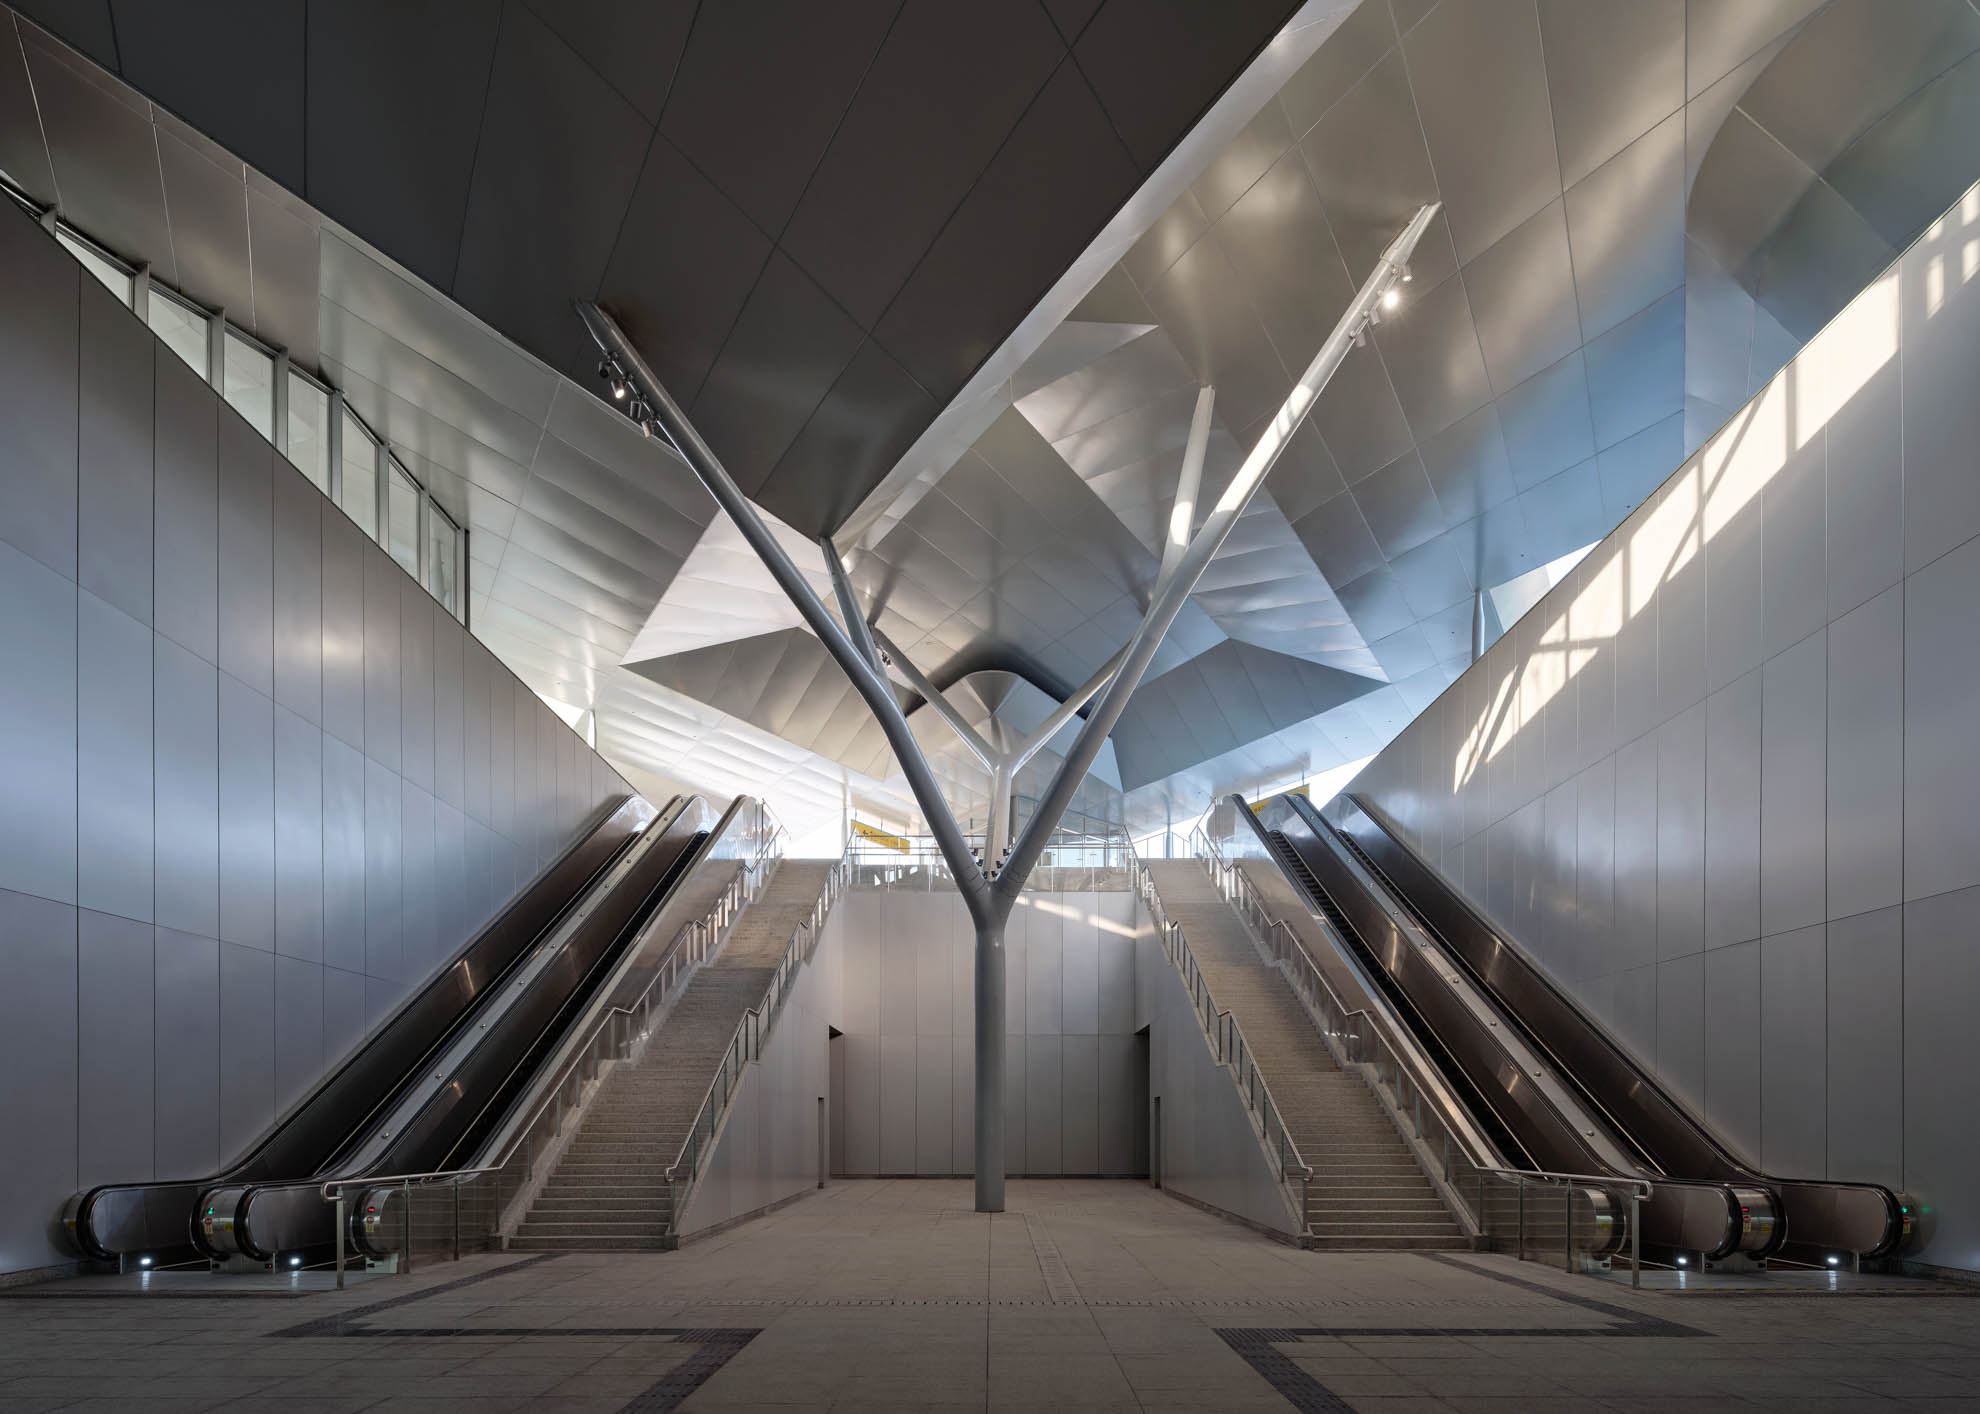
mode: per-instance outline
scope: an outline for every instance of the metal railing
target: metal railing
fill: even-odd
[[[1229,1067],[1262,1142],[1277,1164],[1279,1180],[1298,1213],[1301,1230],[1306,1230],[1312,1168],[1304,1162],[1238,1023],[1229,1011],[1218,1007],[1179,923],[1169,918],[1145,866],[1130,850],[1129,863],[1136,891],[1149,911],[1164,952],[1182,978],[1206,1040],[1219,1064]]]
[[[1133,860],[1132,844],[1124,833],[1097,835],[1055,830],[1026,888],[1043,891],[1126,891],[1132,887],[1130,877]],[[856,872],[855,882],[863,887],[936,889],[953,883],[950,868],[931,836],[899,836],[905,850],[854,834],[848,841],[847,855]]]
[[[1514,1252],[1524,1261],[1529,1251],[1552,1252],[1558,1243],[1566,1270],[1575,1270],[1575,1252],[1608,1253],[1619,1246],[1615,1227],[1626,1204],[1633,1286],[1640,1286],[1639,1208],[1654,1192],[1647,1180],[1500,1167],[1452,1093],[1421,1057],[1403,1055],[1378,1019],[1366,1008],[1348,1008],[1291,927],[1271,913],[1236,860],[1226,860],[1215,839],[1199,827],[1189,842],[1218,889],[1299,998],[1337,1065],[1361,1072],[1394,1125],[1433,1169],[1445,1197],[1459,1209],[1460,1220],[1492,1250]],[[1324,916],[1310,919],[1345,956],[1349,950]],[[1547,1197],[1529,1204],[1528,1194],[1538,1189]]]
[[[636,999],[602,1009],[573,1044],[553,1079],[540,1087],[537,1101],[505,1130],[497,1157],[483,1166],[424,1173],[332,1179],[320,1185],[321,1197],[336,1205],[336,1267],[339,1287],[344,1281],[349,1198],[397,1186],[401,1195],[400,1271],[410,1271],[419,1237],[431,1254],[461,1255],[464,1210],[469,1239],[479,1241],[498,1235],[518,1200],[537,1188],[540,1163],[565,1137],[566,1124],[581,1116],[585,1097],[611,1063],[637,1061],[653,1036],[654,1022],[700,964],[718,949],[737,918],[761,894],[781,857],[787,833],[765,806],[758,804],[764,818],[756,832],[754,856],[736,861],[736,872],[702,917],[684,923],[666,947]],[[371,1203],[366,1222],[383,1221],[382,1203]],[[635,959],[647,940],[637,937],[626,954]],[[429,1196],[443,1188],[449,1190],[444,1199]]]
[[[746,1065],[760,1058],[763,1044],[768,1039],[802,965],[809,960],[832,907],[844,891],[852,872],[849,857],[843,857],[831,868],[809,915],[799,921],[759,1005],[746,1012],[733,1035],[674,1162],[667,1169],[664,1176],[669,1187],[669,1226],[675,1224],[703,1169]]]

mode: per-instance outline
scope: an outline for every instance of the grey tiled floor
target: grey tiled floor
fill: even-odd
[[[975,1215],[966,1181],[853,1181],[677,1253],[487,1255],[340,1292],[254,1297],[112,1296],[75,1282],[0,1297],[0,1414],[50,1410],[508,1411],[825,1410],[1307,1410],[1394,1414],[1420,1410],[1980,1409],[1980,1300],[1956,1295],[1637,1292],[1496,1256],[1296,1252],[1130,1182],[1012,1182],[1005,1215]]]

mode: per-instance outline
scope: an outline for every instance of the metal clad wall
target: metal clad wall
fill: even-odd
[[[66,1260],[50,1239],[52,1217],[77,1185],[205,1174],[263,1127],[469,936],[621,781],[481,647],[46,235],[9,208],[0,218],[0,672],[0,1069],[24,1082],[0,1088],[0,1131],[15,1137],[0,1168],[0,1272]],[[546,811],[519,810],[510,782],[522,772]]]
[[[1980,1046],[1971,1018],[1980,988],[1970,917],[1980,890],[1980,756],[1972,726],[1980,679],[1980,486],[1972,468],[1973,382],[1980,363],[1980,188],[1936,224],[1534,610],[1370,764],[1357,785],[1483,909],[1740,1150],[1780,1171],[1906,1187],[1937,1208],[1941,1221],[1923,1260],[1980,1271],[1980,1133],[1944,1117],[1968,1110]],[[1536,798],[1535,783],[1504,762],[1570,752],[1576,760],[1544,763],[1541,780],[1577,769],[1574,830],[1533,837],[1511,826]],[[1578,716],[1578,731],[1554,730],[1558,704]],[[1534,937],[1534,916],[1557,921]]]
[[[968,1174],[974,1168],[974,932],[960,897],[948,889],[930,890],[913,877],[899,889],[856,887],[837,905],[832,923],[842,968],[838,1000],[843,1074],[836,1082],[835,1171],[848,1176]],[[1006,1162],[1012,1175],[1128,1175],[1146,1167],[1134,1141],[1146,1084],[1135,1036],[1136,904],[1130,893],[1027,893],[1007,926]]]

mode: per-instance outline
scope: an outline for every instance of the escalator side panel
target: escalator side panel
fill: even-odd
[[[582,1011],[592,987],[702,853],[709,836],[684,818],[676,820],[589,915],[551,961],[527,983],[528,992],[487,1024],[487,1035],[448,1077],[448,1083],[418,1109],[396,1134],[380,1134],[306,1183],[282,1183],[253,1189],[245,1198],[235,1240],[243,1252],[264,1259],[279,1253],[322,1249],[335,1240],[334,1211],[320,1196],[320,1183],[328,1177],[431,1172],[446,1168],[473,1138],[498,1122],[519,1086],[526,1086],[536,1062],[555,1048],[570,1020]]]
[[[223,1180],[242,1182],[314,1171],[446,1041],[468,1009],[508,970],[635,838],[652,809],[636,797],[618,796],[602,805],[579,838],[474,936],[441,973],[400,1005],[349,1057],[327,1073],[231,1166],[211,1178],[139,1184],[102,1185],[77,1196],[66,1207],[62,1221],[76,1247],[85,1255],[109,1261],[124,1253],[192,1254],[199,1195]]]

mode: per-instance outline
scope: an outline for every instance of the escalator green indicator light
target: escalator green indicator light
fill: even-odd
[[[206,1216],[210,1217],[214,1215],[215,1211],[213,1208],[209,1207],[206,1211]]]

